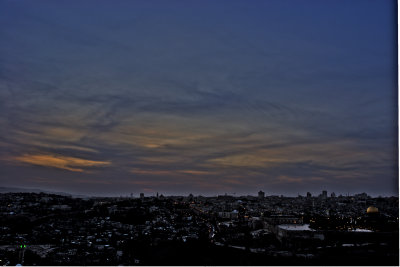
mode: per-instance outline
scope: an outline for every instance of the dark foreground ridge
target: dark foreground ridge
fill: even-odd
[[[162,196],[134,198],[83,198],[43,193],[0,193],[1,210],[0,237],[0,265],[212,265],[399,265],[398,222],[398,197],[372,198],[363,193],[353,196],[327,197],[326,192],[317,197],[294,197],[264,196],[261,191],[258,197],[235,197],[231,196],[199,197],[166,197]]]

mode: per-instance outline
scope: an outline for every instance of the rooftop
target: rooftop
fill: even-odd
[[[309,224],[282,224],[284,225],[279,225],[278,227],[284,230],[291,231],[316,231],[309,227]]]

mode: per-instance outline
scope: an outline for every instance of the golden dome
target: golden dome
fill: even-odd
[[[379,211],[377,210],[379,209],[373,206],[370,206],[369,208],[368,206],[367,213],[378,213]]]

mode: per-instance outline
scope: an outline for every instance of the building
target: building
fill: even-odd
[[[144,199],[144,193],[140,193],[140,199]]]
[[[218,212],[218,217],[228,219],[230,219],[230,212],[222,211],[220,212]]]
[[[261,200],[265,198],[265,193],[264,192],[260,190],[258,193],[258,198]]]
[[[313,195],[309,192],[307,192],[307,198],[311,198],[312,196]]]
[[[369,208],[368,206],[367,213],[368,214],[374,214],[379,212],[378,208],[374,207],[375,206],[370,206]]]
[[[322,195],[322,199],[327,199],[327,192],[328,191],[324,190],[323,189],[322,193],[321,197]]]
[[[277,229],[278,226],[284,224],[303,224],[303,220],[300,218],[296,216],[290,215],[271,215],[269,216],[264,218],[264,223],[267,229],[274,233],[276,233]]]
[[[310,228],[308,224],[284,224],[277,226],[276,237],[284,246],[289,247],[304,247],[305,245],[310,246],[314,246],[320,244],[325,238],[323,233]]]
[[[238,219],[238,216],[239,214],[237,210],[232,210],[234,211],[230,212],[230,218],[233,219]]]

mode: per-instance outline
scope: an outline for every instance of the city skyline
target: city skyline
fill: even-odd
[[[70,191],[63,191],[45,190],[40,188],[26,187],[0,187],[0,193],[41,193],[70,196],[75,197],[95,197],[93,198],[104,197],[116,198],[120,197],[125,198],[136,198],[145,197],[153,197],[157,198],[161,196],[168,197],[185,197],[189,196],[198,197],[216,197],[227,196],[236,198],[249,197],[258,197],[260,192],[264,193],[264,198],[273,197],[287,197],[291,198],[296,197],[300,197],[304,198],[308,197],[315,198],[320,198],[323,196],[323,192],[327,192],[326,198],[351,197],[365,194],[369,197],[379,198],[380,197],[386,198],[387,197],[398,197],[398,193],[393,195],[371,194],[367,192],[361,192],[361,191],[352,193],[348,192],[336,192],[327,190],[315,191],[307,191],[290,194],[279,194],[275,192],[265,192],[261,190],[244,194],[238,194],[234,192],[200,193],[190,192],[182,192],[174,194],[173,193],[169,194],[164,192],[157,191],[144,193],[145,192],[134,192],[136,193],[125,191],[116,193],[110,192],[82,194]],[[331,196],[333,192],[334,196]]]
[[[237,198],[226,196],[211,197],[175,196],[166,197],[112,198],[100,197],[96,198],[74,197],[56,194],[26,193],[0,193],[0,202],[8,204],[0,206],[2,225],[0,233],[0,257],[4,265],[50,266],[55,265],[107,265],[182,266],[224,266],[228,265],[251,266],[288,266],[363,265],[398,265],[398,197],[374,198],[362,194],[352,197],[328,198],[325,192],[325,197],[312,198],[264,197],[261,191],[258,197]]]
[[[86,195],[111,195],[144,194],[185,195],[256,194],[260,189],[267,194],[295,196],[326,191],[345,195],[365,192],[374,196],[398,196],[397,93],[397,56],[396,1],[266,1],[260,2],[234,1],[83,1],[31,1],[0,2],[0,154],[0,184],[5,187],[32,188]]]

